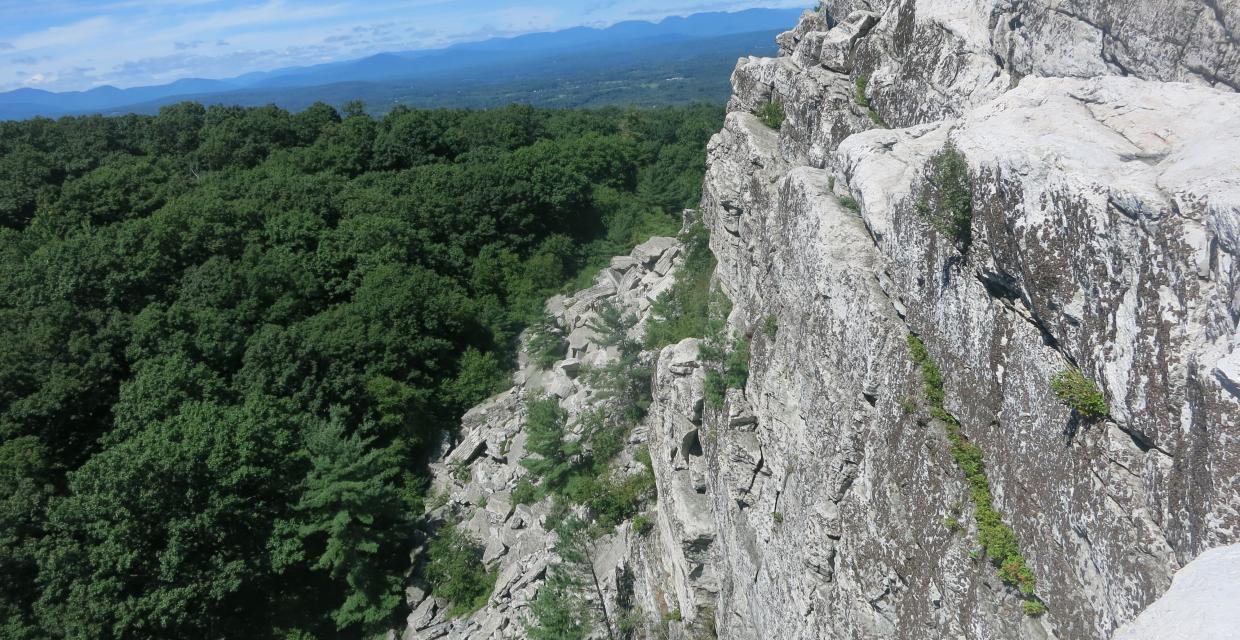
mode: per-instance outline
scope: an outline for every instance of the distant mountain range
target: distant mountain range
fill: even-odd
[[[212,104],[260,105],[272,103],[297,111],[318,100],[339,106],[351,100],[363,100],[371,111],[384,112],[398,104],[417,106],[485,107],[512,102],[569,107],[614,104],[660,104],[725,100],[729,92],[728,72],[740,55],[769,55],[774,50],[773,35],[794,25],[801,10],[753,9],[734,13],[713,12],[664,19],[660,22],[625,21],[603,29],[585,27],[460,44],[441,49],[384,53],[356,60],[254,73],[222,80],[184,79],[165,85],[120,89],[106,85],[88,91],[56,93],[35,89],[22,89],[0,94],[0,119],[87,114],[154,113],[163,105],[189,100]]]

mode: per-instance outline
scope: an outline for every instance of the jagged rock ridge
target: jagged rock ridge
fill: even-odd
[[[703,368],[694,340],[665,349],[657,358],[652,412],[637,434],[650,449],[659,490],[657,536],[635,544],[623,532],[601,567],[637,566],[639,602],[653,620],[675,607],[683,619],[665,627],[673,638],[712,615],[720,638],[1108,638],[1166,592],[1176,571],[1209,549],[1240,542],[1240,213],[1240,56],[1234,36],[1240,4],[1218,0],[1064,1],[906,0],[899,2],[829,1],[780,38],[780,58],[740,60],[724,130],[711,141],[702,212],[718,262],[717,285],[733,303],[728,333],[753,340],[748,384],[729,392],[722,410],[702,405]],[[909,357],[908,335],[918,335],[943,372],[943,405],[983,454],[994,505],[1014,534],[1048,612],[1025,616],[1027,596],[1002,581],[980,548],[969,486],[953,458],[944,423],[927,410],[922,379]],[[967,163],[972,210],[967,243],[928,224],[926,206],[934,158],[950,147]],[[1092,421],[1061,403],[1049,383],[1057,373],[1074,368],[1098,382],[1110,416]],[[750,113],[770,101],[782,104],[787,120],[776,132]],[[467,637],[521,637],[512,624]],[[779,332],[760,330],[771,317]]]

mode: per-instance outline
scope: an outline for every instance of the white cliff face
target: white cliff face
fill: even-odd
[[[710,628],[722,639],[1078,639],[1171,638],[1175,623],[1213,606],[1214,583],[1234,572],[1232,557],[1209,550],[1240,542],[1240,124],[1240,51],[1233,35],[1240,13],[1235,0],[902,0],[830,0],[779,39],[780,58],[740,60],[725,126],[710,142],[702,211],[717,261],[716,285],[733,303],[726,334],[753,340],[748,382],[717,408],[703,402],[704,364],[692,339],[656,353],[652,410],[632,441],[649,447],[659,491],[653,534],[639,539],[622,526],[601,568],[633,578],[633,600],[651,621],[681,614],[661,627],[674,639]],[[951,451],[945,423],[933,416],[907,340],[917,334],[943,373],[944,407],[983,456],[994,507],[1013,533],[1047,612],[1027,616],[1028,597],[1003,582],[978,543],[975,499]],[[465,425],[483,425],[451,454],[507,470],[481,472],[452,495],[509,488],[520,470],[520,394],[537,387],[556,391],[571,412],[589,406],[590,392],[579,381],[525,372],[518,389],[472,413]],[[448,623],[456,637],[520,637],[520,605],[536,591],[550,544],[538,526],[523,525],[527,542],[510,541],[495,562],[514,577],[472,621]],[[920,210],[933,158],[950,146],[967,162],[973,211],[967,248],[933,228]],[[629,262],[665,265],[655,276],[623,274],[569,300],[562,319],[572,331],[596,301],[618,296],[646,315],[650,293],[627,299],[625,280],[662,291],[677,261],[636,253]],[[1071,367],[1097,382],[1111,415],[1091,422],[1063,405],[1050,388],[1051,376]],[[749,113],[770,101],[783,104],[787,119],[777,132]],[[478,442],[513,437],[503,464],[477,454]],[[590,335],[576,330],[573,357],[591,358]]]
[[[738,431],[723,417],[705,420],[721,555],[721,637],[920,638],[1105,638],[1166,590],[1175,571],[1204,550],[1240,537],[1240,401],[1234,380],[1238,307],[1235,228],[1240,221],[1239,98],[1222,79],[1237,72],[1230,38],[1173,59],[1122,60],[1138,46],[1115,39],[1137,27],[1112,25],[1106,50],[1096,56],[1082,54],[1080,40],[1054,37],[1056,21],[1021,3],[1023,68],[997,61],[994,3],[922,1],[868,5],[822,35],[819,15],[781,37],[782,58],[741,60],[727,128],[712,141],[703,211],[711,231],[721,285],[734,301],[732,328],[756,336],[749,386],[731,397],[726,413],[753,414],[757,424]],[[996,507],[1015,533],[1050,613],[1034,618],[1022,616],[1016,592],[968,554],[977,545],[966,486],[948,454],[942,426],[906,406],[923,395],[903,340],[919,334],[945,374],[946,405],[984,455]],[[973,243],[965,254],[916,213],[931,158],[950,143],[964,155],[972,174]],[[1056,400],[1048,379],[1071,365],[1098,381],[1110,404],[1112,419],[1086,425]],[[873,130],[859,101],[844,102],[859,75],[869,75],[869,102],[882,118],[906,128]],[[778,137],[744,110],[772,100],[784,102],[789,117]],[[823,42],[852,40],[851,70],[824,54]],[[754,330],[768,314],[779,318],[778,338],[765,341]],[[1120,77],[1105,55],[1147,72],[1150,78]],[[1193,57],[1216,56],[1214,75],[1194,74]],[[730,453],[738,445],[760,451],[759,464]],[[948,531],[945,517],[967,524],[963,532]],[[855,214],[831,193],[856,199]],[[1180,37],[1189,29],[1140,37]],[[1221,14],[1229,24],[1238,14],[1224,6]],[[1141,12],[1158,3],[1132,3]]]

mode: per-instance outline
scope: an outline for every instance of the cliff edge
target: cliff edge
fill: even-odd
[[[740,60],[724,129],[711,140],[701,215],[717,260],[712,287],[727,300],[715,332],[652,352],[651,405],[627,446],[648,450],[657,491],[651,534],[634,535],[631,521],[604,538],[594,562],[604,599],[642,615],[629,637],[757,639],[1112,638],[1167,638],[1176,616],[1197,616],[1192,594],[1233,569],[1176,572],[1212,549],[1240,543],[1240,139],[1239,2],[1224,0],[1062,0],[828,0],[779,38],[780,57]],[[407,637],[524,637],[529,617],[516,594],[537,591],[550,541],[509,543],[545,506],[497,522],[493,499],[469,527],[495,547],[504,588],[466,622],[424,616],[411,622]],[[645,327],[652,302],[677,277],[679,245],[668,239],[654,275],[617,273],[606,293],[578,295],[560,325],[574,333],[605,297],[621,295]],[[477,428],[446,459],[496,466],[492,431]],[[592,398],[561,363],[544,385],[574,413]],[[471,473],[452,496],[469,494],[474,484],[510,492],[517,475]],[[519,434],[520,413],[500,406],[524,392],[517,390],[480,410]],[[579,333],[570,360],[608,351]],[[625,278],[646,287],[626,299]],[[533,559],[509,569],[514,550]],[[643,252],[633,263],[655,265]]]

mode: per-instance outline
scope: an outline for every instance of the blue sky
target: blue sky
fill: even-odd
[[[650,20],[705,11],[731,11],[754,7],[798,7],[813,4],[808,0],[483,0],[38,0],[0,0],[0,92],[28,86],[55,91],[87,89],[105,84],[123,87],[163,83],[186,77],[224,78],[252,71],[362,57],[377,52],[430,48],[457,42],[582,25],[603,26],[626,19]]]

